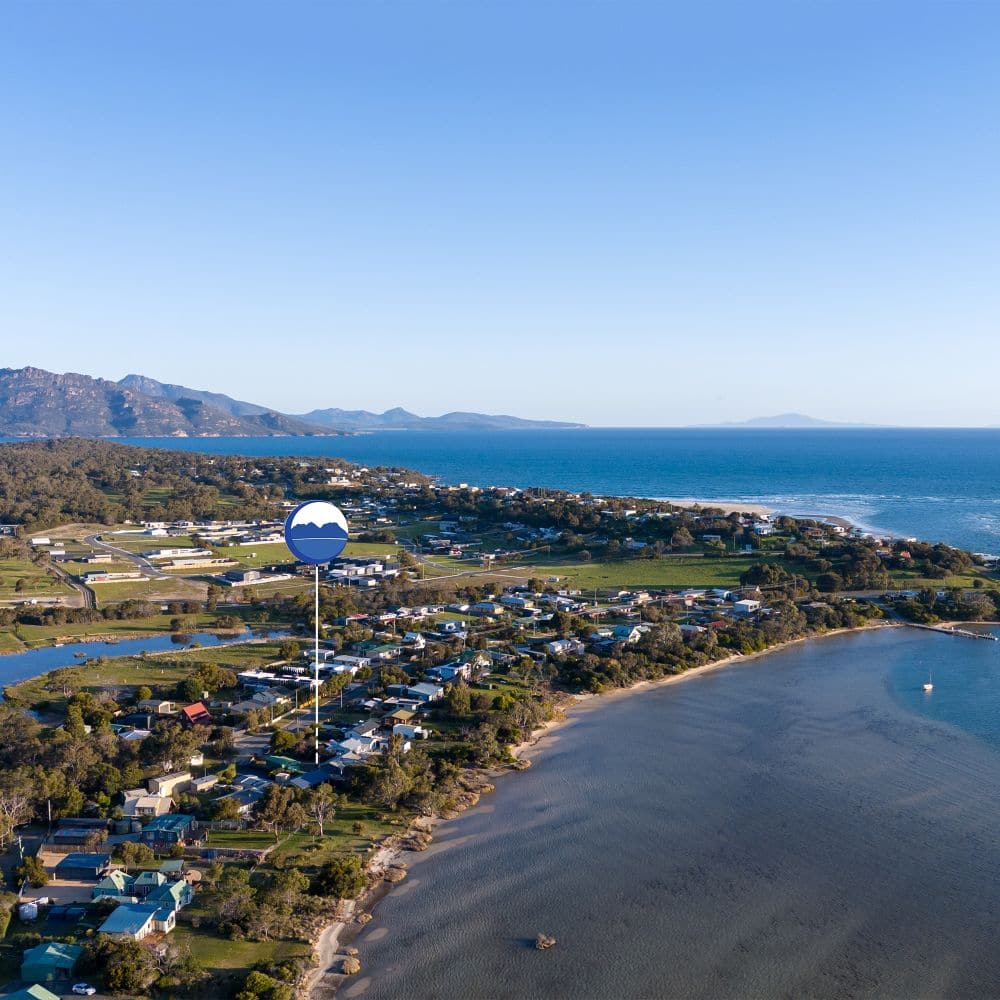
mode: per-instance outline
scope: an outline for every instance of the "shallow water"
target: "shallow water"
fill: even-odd
[[[1000,719],[983,735],[983,685],[996,692],[1000,645],[895,630],[810,641],[750,663],[630,696],[599,700],[544,742],[530,771],[503,779],[483,805],[442,828],[431,851],[410,857],[411,877],[377,906],[374,920],[358,941],[364,973],[340,992],[350,998],[479,998],[840,997],[993,996],[1000,993],[1000,953],[995,944],[1000,905],[1000,758],[994,738]],[[558,937],[557,948],[540,954],[530,944],[539,931]],[[935,694],[926,700],[920,688],[929,664],[935,673]]]
[[[159,652],[175,649],[179,651],[197,644],[204,646],[228,645],[248,641],[252,633],[248,630],[235,635],[200,632],[177,634],[160,634],[109,642],[87,642],[67,643],[59,647],[51,646],[0,656],[0,687],[36,676],[65,666],[79,666],[93,658],[135,656],[147,652]],[[260,635],[285,636],[286,632],[267,632]]]

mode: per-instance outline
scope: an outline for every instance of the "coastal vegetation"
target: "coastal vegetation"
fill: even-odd
[[[1000,617],[1000,593],[989,565],[949,546],[867,537],[840,523],[545,490],[451,488],[404,470],[319,466],[309,460],[211,457],[91,441],[0,446],[0,521],[13,526],[1,542],[0,578],[18,576],[0,610],[0,649],[14,651],[91,637],[280,629],[275,637],[129,656],[93,657],[7,687],[0,709],[0,837],[11,887],[71,892],[53,860],[53,830],[89,853],[107,852],[126,875],[198,871],[163,949],[100,934],[112,904],[85,891],[71,927],[23,922],[14,913],[0,945],[0,967],[14,977],[23,950],[42,940],[80,940],[85,946],[79,969],[113,992],[244,998],[296,996],[309,975],[311,943],[347,912],[363,916],[376,888],[407,877],[390,849],[426,850],[436,819],[453,817],[492,790],[494,774],[528,766],[515,752],[577,697],[665,678],[810,636],[887,621],[990,620]],[[275,525],[292,499],[331,498],[348,510],[354,535],[345,565],[382,567],[372,587],[338,575],[324,580],[319,597],[321,724],[314,726],[307,674],[312,670],[313,594],[279,540],[232,544],[214,537],[229,523]],[[227,580],[200,568],[177,567],[179,582],[198,586],[197,597],[137,599],[132,581],[84,584],[87,569],[113,545],[115,565],[132,566],[153,546],[226,554],[241,571],[277,566],[283,586]],[[138,808],[177,818],[184,836],[162,841],[148,835],[160,818]],[[14,854],[17,838],[34,846],[23,859]]]

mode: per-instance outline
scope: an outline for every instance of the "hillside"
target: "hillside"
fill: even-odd
[[[21,369],[0,369],[0,435],[15,437],[224,436],[262,436],[330,433],[267,409],[255,414],[235,415],[202,399],[180,396],[175,399],[152,395],[123,384],[79,374],[57,374],[29,367]]]
[[[398,407],[379,414],[363,410],[348,411],[336,408],[316,410],[300,415],[299,419],[322,426],[347,430],[402,430],[409,429],[432,430],[513,430],[566,429],[582,428],[586,425],[546,420],[533,420],[507,415],[495,415],[466,412],[450,412],[438,417],[422,417]]]

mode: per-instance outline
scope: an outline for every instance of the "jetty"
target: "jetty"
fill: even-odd
[[[915,628],[932,631],[951,636],[981,640],[998,641],[998,637],[991,633],[983,633],[952,627],[907,622],[907,626]]]

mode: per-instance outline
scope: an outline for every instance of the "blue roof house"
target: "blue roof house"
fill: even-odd
[[[140,831],[140,841],[145,844],[154,847],[162,846],[167,847],[183,842],[191,836],[196,824],[195,816],[180,813],[157,816]]]
[[[141,941],[154,932],[169,933],[175,927],[175,911],[169,907],[162,907],[156,903],[140,903],[138,904],[121,904],[113,911],[98,929],[98,933],[106,934],[116,939]]]
[[[111,856],[107,854],[72,853],[65,856],[56,867],[56,873],[60,878],[70,880],[100,879],[109,867],[111,862]]]

